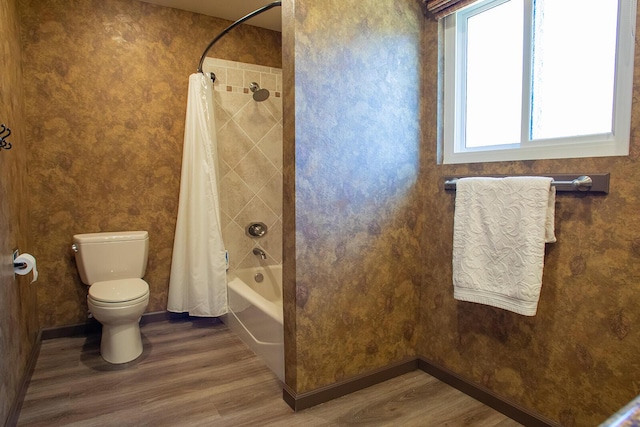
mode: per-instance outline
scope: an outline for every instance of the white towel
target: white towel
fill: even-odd
[[[555,187],[551,187],[552,178],[542,177],[509,177],[505,178],[465,178],[457,180],[456,189],[453,247],[453,278],[455,299],[494,306],[528,316],[535,316],[542,284],[545,243],[555,242],[554,227]]]

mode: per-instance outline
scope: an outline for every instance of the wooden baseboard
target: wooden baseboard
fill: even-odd
[[[15,426],[17,425],[20,413],[32,375],[34,371],[40,351],[42,338],[42,332],[39,332],[36,338],[36,340],[31,350],[21,381],[19,389],[11,406],[4,426]]]
[[[44,328],[41,330],[42,340],[46,340],[59,338],[79,336],[84,336],[101,332],[101,325],[94,319],[88,319],[87,323],[82,323],[48,328]]]
[[[58,338],[78,336],[84,336],[101,332],[102,325],[99,322],[92,318],[87,321],[88,322],[77,324],[60,326],[58,327],[46,328],[41,331],[42,335],[42,340],[46,340]],[[189,318],[188,313],[173,313],[165,311],[157,312],[144,313],[140,321],[140,325],[163,321],[168,321],[183,320]]]
[[[190,317],[188,313],[176,313],[165,311],[156,312],[144,313],[140,321],[141,325],[158,322],[165,321],[176,321],[185,320]]]
[[[521,406],[516,403],[503,398],[481,385],[473,383],[449,370],[423,358],[401,362],[337,383],[304,393],[298,394],[285,384],[283,386],[283,400],[295,411],[302,410],[334,399],[379,383],[418,369],[457,389],[469,396],[498,411],[510,418],[528,427],[560,427],[559,424]]]
[[[429,374],[443,382],[455,388],[471,397],[496,410],[527,427],[560,427],[557,423],[531,411],[513,402],[499,396],[490,390],[479,384],[473,383],[451,371],[445,368],[423,358],[417,360],[419,369]]]
[[[394,364],[333,384],[311,391],[299,394],[296,393],[284,383],[283,389],[283,398],[288,405],[295,411],[302,410],[334,399],[345,395],[391,379],[417,369],[417,360],[411,359]]]

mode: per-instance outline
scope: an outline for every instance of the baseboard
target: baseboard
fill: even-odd
[[[21,381],[20,386],[13,402],[10,408],[5,424],[6,427],[12,427],[17,425],[20,413],[32,375],[35,369],[41,346],[42,336],[42,332],[39,332],[36,338],[36,340],[31,350]]]
[[[333,384],[311,391],[299,394],[296,393],[284,383],[283,390],[283,398],[288,405],[295,411],[302,410],[334,399],[391,379],[409,372],[416,370],[418,367],[417,360],[411,359],[394,364]]]
[[[560,427],[557,423],[531,411],[521,406],[516,403],[497,395],[493,392],[480,384],[473,383],[468,380],[445,368],[423,358],[417,360],[419,369],[431,375],[441,381],[453,387],[486,405],[500,412],[510,418],[528,427]]]
[[[82,323],[48,328],[44,328],[41,330],[42,340],[46,340],[59,338],[79,336],[84,336],[101,332],[101,325],[94,319],[88,319],[88,322]]]
[[[42,340],[46,340],[58,338],[78,336],[85,336],[98,333],[101,331],[102,326],[99,322],[92,318],[83,323],[42,329]],[[178,313],[178,314],[165,311],[156,312],[144,313],[140,321],[140,325],[163,321],[169,321],[182,320],[188,318],[188,314]]]
[[[189,313],[175,313],[167,311],[161,311],[157,312],[144,313],[139,324],[143,325],[151,323],[166,321],[174,321],[185,320],[189,318]]]
[[[423,358],[418,358],[401,362],[343,381],[304,393],[298,394],[285,384],[283,386],[283,400],[295,411],[299,411],[363,389],[415,370],[419,369],[445,383],[527,427],[560,427],[560,425],[507,399],[501,397],[485,387],[472,382],[445,368]]]

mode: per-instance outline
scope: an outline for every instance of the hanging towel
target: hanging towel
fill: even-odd
[[[188,312],[191,316],[216,317],[227,313],[226,264],[226,255],[222,238],[217,172],[218,168],[217,145],[213,112],[213,88],[209,77],[202,73],[195,73],[190,76],[189,81],[178,211],[173,249],[168,296],[168,312]]]
[[[535,316],[542,283],[545,243],[555,242],[554,228],[555,188],[551,186],[552,178],[544,177],[509,177],[505,178],[465,178],[457,180],[455,206],[453,248],[453,279],[455,299],[494,306],[528,316]]]

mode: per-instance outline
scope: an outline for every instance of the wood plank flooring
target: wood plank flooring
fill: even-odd
[[[137,360],[124,365],[111,365],[103,361],[99,354],[99,336],[62,338],[44,341],[18,421],[19,426],[282,426],[452,426],[514,427],[519,424],[421,371],[415,371],[338,399],[295,413],[283,402],[281,384],[275,375],[224,325],[208,319],[150,323],[142,326],[144,352]]]

